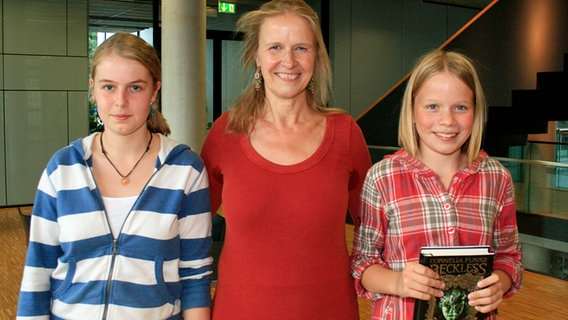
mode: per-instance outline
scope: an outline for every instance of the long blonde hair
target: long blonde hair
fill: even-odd
[[[443,71],[447,71],[454,75],[467,85],[471,89],[474,94],[474,121],[470,138],[466,141],[462,147],[462,152],[466,153],[469,166],[478,157],[481,146],[484,128],[487,116],[487,108],[482,86],[473,61],[463,54],[456,52],[440,50],[436,50],[425,55],[420,59],[414,68],[408,82],[403,98],[399,122],[398,139],[400,146],[413,155],[417,154],[420,142],[419,138],[414,125],[414,114],[413,109],[415,96],[427,80],[434,75]]]
[[[103,59],[111,55],[116,55],[125,58],[134,60],[142,64],[149,72],[152,78],[155,87],[161,80],[161,64],[158,55],[152,46],[139,37],[131,34],[120,33],[116,33],[99,45],[95,51],[91,65],[90,74],[91,79],[95,79],[96,69]],[[148,130],[153,133],[160,133],[168,136],[171,132],[166,120],[159,111],[159,93],[152,105],[152,114],[148,116],[147,123]]]
[[[302,0],[273,0],[264,4],[257,10],[246,13],[237,21],[237,30],[244,33],[243,67],[254,70],[255,64],[255,56],[258,49],[260,30],[263,23],[266,18],[289,13],[305,18],[309,24],[316,43],[316,57],[313,77],[314,95],[306,94],[309,106],[319,113],[323,114],[344,112],[343,110],[325,107],[328,102],[332,79],[331,65],[322,34],[318,17],[314,10]],[[253,129],[255,121],[263,111],[265,104],[265,91],[263,85],[259,90],[255,89],[251,71],[251,83],[232,108],[227,129],[227,133],[244,134],[249,134]]]

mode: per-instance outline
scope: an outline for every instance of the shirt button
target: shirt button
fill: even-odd
[[[451,205],[449,203],[445,203],[444,205],[444,209],[446,210],[450,210],[451,209]]]
[[[455,228],[453,227],[449,227],[448,230],[448,234],[454,234],[455,232]]]

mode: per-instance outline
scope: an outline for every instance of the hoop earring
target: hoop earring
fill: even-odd
[[[254,75],[254,86],[256,91],[259,92],[263,85],[263,80],[260,66],[257,66]]]

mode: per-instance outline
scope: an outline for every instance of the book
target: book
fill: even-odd
[[[414,315],[414,320],[469,320],[484,319],[484,314],[476,311],[475,308],[469,306],[467,297],[469,293],[476,289],[477,282],[491,274],[493,262],[493,254],[488,246],[456,246],[454,247],[423,247],[420,251],[419,263],[427,266],[438,273],[445,285],[443,298],[434,297],[429,300],[415,300]]]

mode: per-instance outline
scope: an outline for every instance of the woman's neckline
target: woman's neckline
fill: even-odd
[[[318,148],[308,157],[304,160],[293,164],[286,165],[273,162],[267,159],[257,152],[253,146],[248,135],[241,135],[239,140],[246,156],[255,164],[269,171],[279,173],[290,173],[302,171],[308,169],[318,163],[327,153],[331,145],[335,129],[335,118],[331,115],[325,115],[326,120],[324,136]]]

